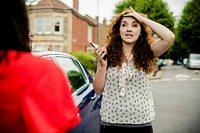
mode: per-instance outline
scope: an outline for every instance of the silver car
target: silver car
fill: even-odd
[[[200,69],[200,54],[191,53],[189,56],[186,66],[187,68],[192,69]]]

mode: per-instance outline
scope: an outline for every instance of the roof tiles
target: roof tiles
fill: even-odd
[[[40,0],[42,1],[38,2],[38,4],[34,6],[31,7],[31,9],[42,9],[46,8],[57,9],[71,9],[71,8],[61,1],[59,0]]]

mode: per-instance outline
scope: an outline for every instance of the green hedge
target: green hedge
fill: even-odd
[[[81,52],[77,52],[75,53],[69,53],[72,54],[74,56],[78,59],[79,59],[79,60],[86,68],[90,73],[93,77],[96,70],[97,64],[97,60],[96,56],[93,52],[87,53]]]

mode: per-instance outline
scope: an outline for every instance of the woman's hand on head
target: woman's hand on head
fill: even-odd
[[[126,17],[132,17],[136,18],[139,22],[142,22],[143,16],[142,16],[131,7],[130,8],[132,12],[124,15]]]
[[[106,47],[100,47],[96,49],[95,48],[95,53],[97,56],[98,61],[102,67],[105,66],[107,66],[107,58],[104,58],[104,57],[107,53]]]

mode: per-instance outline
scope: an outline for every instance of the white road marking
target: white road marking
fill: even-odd
[[[193,81],[200,81],[200,78],[192,78]]]
[[[188,80],[193,81],[200,81],[200,78],[189,78],[191,79],[185,78],[174,79],[170,78],[163,78],[165,79],[161,79],[149,80],[154,82],[165,81],[190,81]]]
[[[189,79],[185,79],[181,78],[183,79],[176,79],[176,81],[185,81]]]
[[[174,77],[177,78],[190,78],[190,76],[189,75],[181,74],[182,73],[178,74]]]
[[[155,79],[157,80],[149,80],[152,81],[157,82],[161,80]]]
[[[193,78],[189,75],[183,74],[184,73],[180,73],[176,75],[175,75],[173,79],[173,77],[171,78],[162,78],[162,77],[159,79],[152,79],[150,80],[154,82],[165,81],[190,81],[188,80],[193,81],[200,81],[200,79],[198,76],[197,78]]]
[[[164,81],[172,81],[172,79],[170,78],[167,78],[163,79],[160,80]]]

